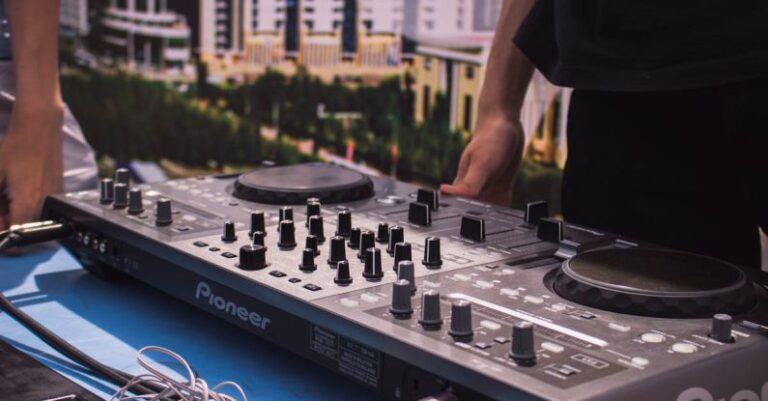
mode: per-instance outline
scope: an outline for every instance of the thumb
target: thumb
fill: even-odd
[[[479,194],[479,190],[469,184],[464,180],[458,180],[453,184],[444,184],[440,186],[440,191],[445,194],[457,196],[474,197]]]

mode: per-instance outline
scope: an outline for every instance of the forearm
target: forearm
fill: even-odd
[[[16,100],[13,112],[16,118],[25,117],[34,118],[41,115],[52,117],[61,116],[63,108],[60,91],[58,68],[58,39],[59,0],[6,0],[5,4],[11,27],[11,41],[16,79]]]
[[[494,39],[487,64],[484,81],[479,99],[478,124],[500,120],[513,121],[519,120],[519,115],[527,88],[533,72],[533,67],[529,60],[515,44],[513,40],[522,22],[528,14],[535,0],[504,0],[497,30]]]

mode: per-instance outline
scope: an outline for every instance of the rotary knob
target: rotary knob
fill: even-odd
[[[731,316],[727,314],[719,313],[712,316],[711,329],[709,336],[715,340],[725,343],[730,343],[734,342],[734,338],[732,334],[732,326],[733,320]]]
[[[353,280],[350,274],[350,269],[348,261],[344,260],[340,260],[336,266],[336,275],[334,281],[336,284],[344,286],[350,284]]]
[[[129,190],[128,197],[128,214],[135,215],[141,214],[144,210],[141,189],[137,188],[133,188]]]
[[[254,245],[258,245],[265,246],[265,239],[266,233],[262,231],[255,231],[251,237],[253,246]]]
[[[337,213],[337,223],[336,236],[349,237],[352,229],[351,224],[351,214],[349,210],[342,210]]]
[[[403,261],[412,261],[412,253],[411,244],[407,242],[402,242],[395,245],[394,256],[394,263],[393,270],[397,271],[399,263]]]
[[[392,292],[392,297],[390,309],[390,313],[397,318],[403,319],[408,318],[412,315],[413,311],[411,300],[410,282],[404,279],[400,279],[393,283]]]
[[[172,204],[170,199],[165,198],[161,198],[156,201],[155,212],[155,224],[158,226],[166,226],[171,224],[173,220],[172,215]]]
[[[307,219],[304,226],[308,228],[310,219],[313,216],[321,216],[321,205],[319,201],[314,200],[318,198],[311,198],[307,201],[306,208],[306,215]]]
[[[329,256],[327,262],[332,267],[336,267],[337,263],[346,260],[345,240],[343,236],[336,236],[331,238],[329,248]]]
[[[266,259],[266,248],[260,245],[245,245],[240,248],[239,255],[239,260],[238,267],[243,270],[259,270],[264,268],[267,266]]]
[[[293,211],[292,207],[284,206],[278,209],[278,220],[277,231],[280,231],[281,227],[280,223],[285,220],[289,220],[293,221]]]
[[[290,249],[296,247],[295,232],[295,228],[293,220],[286,219],[279,223],[279,236],[278,247],[282,249]]]
[[[375,241],[374,232],[366,230],[361,232],[360,237],[359,249],[358,254],[358,258],[365,261],[366,253],[369,248],[375,248]]]
[[[465,300],[459,300],[452,303],[451,310],[451,317],[449,334],[458,340],[465,340],[470,339],[473,335],[472,315],[471,304]]]
[[[318,255],[320,254],[320,250],[319,250],[317,237],[314,237],[316,236],[310,234],[306,236],[305,243],[305,249],[311,249],[316,257]]]
[[[314,235],[317,239],[318,243],[322,244],[325,240],[324,231],[323,217],[318,215],[314,215],[309,218],[309,234]]]
[[[429,268],[439,268],[442,264],[440,241],[440,238],[436,237],[427,237],[425,240],[425,245],[424,247],[425,251],[424,258],[422,264]]]
[[[123,184],[127,186],[130,186],[130,171],[124,168],[120,168],[115,170],[115,180],[114,178],[115,183],[118,183]]]
[[[421,300],[421,310],[419,322],[424,329],[431,330],[439,328],[442,324],[442,320],[440,300],[440,296],[439,292],[430,289],[423,292]]]
[[[311,272],[316,270],[317,266],[314,260],[315,258],[315,254],[313,250],[309,248],[305,248],[302,253],[302,260],[299,266],[299,270],[306,272]]]
[[[409,287],[412,294],[415,294],[417,289],[415,282],[415,272],[414,265],[412,261],[401,261],[398,265],[397,274],[397,278],[407,280],[409,283]]]
[[[264,233],[266,236],[265,221],[265,217],[264,213],[259,211],[260,212],[255,212],[251,213],[249,235],[253,235],[257,231]]]
[[[419,202],[411,202],[409,205],[408,217],[408,221],[414,224],[422,226],[427,226],[431,225],[431,210],[429,205]]]
[[[238,237],[237,237],[235,229],[235,224],[231,220],[227,220],[224,224],[223,231],[221,238],[222,241],[228,243],[236,241]]]
[[[100,204],[111,204],[114,200],[114,180],[107,178],[105,178],[100,181]]]
[[[389,228],[388,239],[387,251],[390,255],[394,255],[396,244],[404,242],[404,231],[403,227],[395,225]]]
[[[383,276],[383,272],[381,264],[381,254],[378,248],[371,247],[367,249],[365,261],[363,276],[369,281],[379,281]]]
[[[354,249],[359,249],[360,241],[360,236],[362,232],[363,231],[359,228],[352,228],[350,234],[348,245],[349,248]]]
[[[123,183],[116,183],[114,186],[114,197],[113,208],[118,209],[126,208],[128,205],[128,186]]]
[[[389,225],[386,223],[379,223],[377,229],[376,242],[382,243],[386,243],[388,242],[389,234]]]
[[[532,323],[525,321],[514,324],[512,331],[512,342],[509,356],[521,365],[530,365],[535,363],[536,357],[534,338],[534,327]]]

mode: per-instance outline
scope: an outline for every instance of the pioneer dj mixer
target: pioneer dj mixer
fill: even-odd
[[[71,223],[77,234],[65,243],[90,271],[105,275],[121,271],[395,399],[415,399],[447,390],[465,399],[628,400],[768,400],[768,293],[752,277],[751,271],[711,258],[665,249],[549,218],[546,203],[533,201],[523,212],[456,197],[449,197],[387,178],[373,177],[323,164],[265,168],[237,176],[204,176],[148,185],[131,185],[127,171],[117,170],[114,180],[104,179],[99,189],[50,197],[45,206],[46,217]]]

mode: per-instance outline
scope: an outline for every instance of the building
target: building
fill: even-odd
[[[80,37],[84,36],[89,32],[88,9],[88,0],[62,0],[60,7],[60,26],[62,34],[72,37]]]
[[[190,30],[184,17],[167,9],[166,0],[111,0],[99,22],[103,29],[102,39],[107,48],[107,56],[119,60],[125,60],[127,68],[149,72],[158,72],[175,74],[184,72],[191,58]]]

